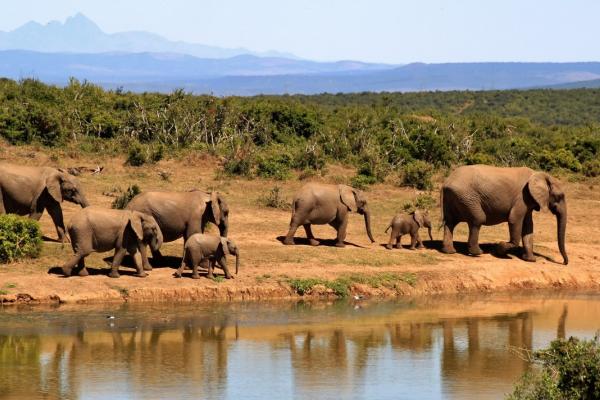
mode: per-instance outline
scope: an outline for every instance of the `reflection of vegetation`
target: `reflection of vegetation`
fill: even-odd
[[[526,374],[517,385],[514,391],[508,398],[515,400],[527,400],[532,399],[557,400],[600,399],[600,341],[598,335],[592,340],[582,340],[572,337],[567,340],[562,339],[554,340],[547,349],[537,351],[532,354],[533,361],[541,366],[540,370],[535,370]]]
[[[600,139],[598,135],[600,108],[596,100],[600,93],[598,89],[462,92],[398,93],[368,93],[340,95],[231,97],[195,96],[179,90],[169,94],[148,93],[140,94],[104,90],[87,82],[72,81],[63,88],[50,86],[29,78],[18,82],[2,78],[0,85],[0,135],[12,143],[39,143],[46,146],[66,146],[78,151],[108,154],[126,154],[130,165],[138,165],[157,161],[184,148],[208,152],[221,157],[225,174],[283,179],[291,177],[294,169],[304,176],[323,173],[329,160],[353,166],[357,171],[352,183],[362,187],[390,178],[398,182],[420,188],[430,187],[432,174],[455,164],[484,163],[507,166],[525,165],[543,170],[563,170],[591,176],[599,175]]]
[[[328,280],[317,278],[297,278],[289,279],[288,283],[293,290],[300,295],[310,294],[315,286],[321,285],[330,290],[336,295],[342,297],[348,296],[354,284],[363,284],[375,288],[384,287],[390,289],[397,289],[399,283],[403,282],[411,286],[415,286],[417,282],[417,275],[413,273],[404,273],[400,274],[385,272],[373,274],[359,274],[357,273],[344,275],[333,280]]]

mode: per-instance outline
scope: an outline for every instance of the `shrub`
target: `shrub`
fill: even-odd
[[[402,185],[413,187],[422,190],[430,190],[433,186],[431,179],[433,175],[433,166],[426,162],[419,160],[408,162],[404,167],[402,181],[401,180]]]
[[[258,158],[256,173],[259,177],[268,178],[279,180],[285,180],[291,178],[291,170],[292,158],[287,152],[283,151],[272,154],[263,155]]]
[[[555,169],[566,169],[575,172],[579,172],[582,168],[581,164],[573,154],[571,151],[564,148],[561,148],[555,151],[543,150],[537,157],[540,168],[547,171],[551,171]]]
[[[363,190],[367,189],[370,185],[377,183],[377,179],[375,177],[361,174],[358,174],[352,178],[351,181],[351,186],[358,189]]]
[[[287,201],[283,197],[281,191],[281,187],[275,185],[267,194],[258,198],[258,204],[266,207],[286,210],[289,209],[289,205]]]
[[[127,161],[126,159],[126,164],[133,166],[140,166],[146,163],[148,159],[147,155],[143,147],[139,143],[135,143],[129,147]]]
[[[111,206],[114,209],[125,209],[128,204],[132,198],[141,193],[141,189],[135,184],[128,187],[126,191],[121,193],[118,197],[116,197]]]
[[[548,348],[532,353],[533,361],[541,366],[540,370],[535,370],[523,376],[512,393],[508,398],[513,400],[546,399],[550,400],[557,399],[600,399],[600,345],[599,336],[591,340],[582,340],[572,337],[567,340],[559,339],[552,342]]]
[[[239,176],[252,177],[252,172],[253,162],[251,158],[241,158],[233,157],[225,160],[223,164],[223,170],[226,175],[233,176]]]
[[[596,177],[600,176],[600,160],[595,159],[597,160],[592,160],[584,162],[582,166],[582,170],[586,177]]]
[[[4,263],[27,257],[35,257],[39,256],[42,246],[42,237],[39,223],[31,219],[10,214],[0,215],[0,262]]]

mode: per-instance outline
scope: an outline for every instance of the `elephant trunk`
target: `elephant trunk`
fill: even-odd
[[[367,233],[368,236],[372,243],[376,242],[375,241],[373,238],[371,231],[370,212],[371,211],[365,210],[363,214],[364,215],[365,225]]]
[[[432,233],[432,228],[430,224],[427,228],[428,228],[428,234],[431,241],[433,242]]]
[[[236,275],[238,274],[239,268],[239,249],[237,249],[235,254],[236,258]]]
[[[159,231],[158,231],[156,236],[152,239],[150,246],[153,252],[158,252],[162,245],[163,241],[163,237],[161,232]]]
[[[85,208],[89,206],[90,205],[85,195],[81,194],[80,193],[79,198],[77,203],[83,208]]]
[[[228,224],[227,220],[223,220],[219,223],[218,228],[219,226],[219,232],[221,237],[227,237],[228,231]]]
[[[565,245],[565,241],[567,218],[567,212],[566,203],[562,203],[556,210],[557,228],[557,237],[559,249],[561,254],[563,258],[563,264],[567,266],[569,261],[567,254]]]

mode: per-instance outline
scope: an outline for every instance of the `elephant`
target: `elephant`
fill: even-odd
[[[239,250],[236,244],[230,239],[213,235],[196,233],[190,236],[185,243],[184,257],[179,268],[174,274],[175,277],[180,278],[186,265],[192,269],[192,278],[195,279],[201,278],[197,271],[199,266],[203,261],[208,261],[208,278],[213,279],[213,268],[216,262],[223,270],[227,279],[233,278],[229,271],[226,258],[228,254],[236,256],[236,275],[238,274],[239,268]]]
[[[387,233],[390,228],[392,228],[389,242],[386,246],[387,249],[391,249],[395,244],[395,248],[400,249],[401,247],[401,237],[406,234],[410,234],[411,238],[410,250],[414,250],[415,246],[420,249],[425,247],[424,246],[418,232],[420,228],[425,227],[428,229],[429,238],[433,241],[432,234],[431,235],[432,226],[427,212],[423,212],[416,210],[410,214],[398,214],[393,217],[385,231]]]
[[[295,196],[292,205],[292,215],[289,230],[283,243],[289,245],[294,244],[294,235],[299,225],[303,226],[310,244],[314,246],[320,244],[312,235],[311,224],[328,224],[337,230],[337,247],[345,247],[344,240],[346,235],[349,213],[356,211],[364,216],[365,226],[369,239],[374,242],[371,232],[370,219],[370,212],[367,205],[367,200],[362,192],[347,185],[338,185],[315,183],[306,183]]]
[[[565,245],[565,236],[567,221],[567,208],[565,194],[558,180],[544,172],[537,172],[527,167],[498,167],[483,165],[471,165],[460,167],[453,171],[444,182],[440,194],[440,200],[444,230],[442,253],[455,253],[453,242],[453,230],[458,223],[465,222],[469,225],[468,253],[479,256],[482,252],[477,241],[481,225],[494,225],[505,222],[509,225],[510,241],[498,244],[498,254],[503,255],[522,241],[524,251],[522,257],[525,261],[535,262],[533,251],[533,225],[532,212],[548,209],[556,216],[558,245],[565,266],[569,263]]]
[[[185,242],[192,235],[196,233],[203,233],[208,222],[214,223],[219,227],[220,236],[227,237],[229,224],[228,222],[229,210],[228,206],[221,194],[215,191],[209,193],[196,189],[185,192],[144,192],[134,197],[127,205],[126,209],[145,213],[154,216],[162,232],[165,242],[170,242],[183,237]],[[152,268],[146,259],[145,270],[151,270]],[[153,251],[153,256],[160,257],[160,252]]]
[[[50,167],[41,167],[21,166],[9,164],[0,164],[0,214],[9,213],[21,215],[28,215],[31,219],[39,220],[45,210],[47,210],[56,228],[59,241],[63,242],[68,241],[64,224],[61,202],[65,200],[79,205],[84,208],[89,205],[80,183],[77,178],[63,170]]]
[[[153,251],[159,250],[163,241],[162,233],[156,221],[152,216],[135,211],[111,209],[90,206],[76,213],[70,222],[68,230],[75,255],[62,266],[62,271],[65,276],[71,276],[74,267],[78,264],[78,276],[88,276],[85,264],[84,258],[93,252],[103,252],[115,249],[111,270],[109,274],[110,278],[119,278],[118,269],[126,253],[132,254],[137,270],[136,276],[141,277],[147,276],[143,269],[143,264],[137,259],[136,254],[139,250],[142,262],[146,261],[146,246],[149,245]]]

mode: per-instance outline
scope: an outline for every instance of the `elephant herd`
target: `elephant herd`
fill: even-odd
[[[94,252],[115,250],[109,277],[119,277],[118,269],[125,255],[130,253],[137,269],[136,276],[143,277],[152,269],[145,248],[150,247],[154,260],[160,260],[160,248],[163,242],[170,242],[184,237],[184,251],[181,265],[174,276],[181,277],[186,266],[192,269],[192,278],[200,278],[198,269],[200,265],[208,267],[208,277],[213,278],[213,268],[218,265],[224,272],[226,278],[234,278],[227,266],[227,255],[236,256],[236,275],[239,268],[239,249],[233,241],[227,238],[229,225],[229,207],[220,193],[195,190],[184,192],[144,192],[134,197],[123,211],[89,205],[79,181],[65,170],[46,167],[28,167],[0,163],[0,214],[13,213],[39,220],[44,210],[48,211],[61,242],[68,241],[67,231],[75,254],[62,266],[63,275],[86,276],[85,257]],[[565,265],[569,263],[565,245],[567,211],[565,195],[558,180],[546,173],[534,171],[528,168],[505,168],[482,165],[457,167],[447,178],[441,187],[440,200],[444,237],[441,251],[449,254],[454,253],[453,232],[456,225],[464,221],[469,226],[468,251],[471,255],[481,255],[478,236],[481,226],[509,222],[509,241],[498,244],[498,254],[504,254],[522,243],[524,261],[535,261],[533,250],[533,211],[548,209],[556,216],[558,245]],[[294,244],[294,235],[299,226],[304,227],[310,245],[319,245],[313,234],[310,226],[328,224],[337,230],[336,246],[343,247],[350,213],[356,212],[364,216],[366,232],[371,242],[375,241],[371,232],[371,213],[364,193],[346,185],[333,185],[313,182],[303,186],[293,198],[290,226],[283,243],[287,245]],[[400,248],[401,237],[408,234],[411,238],[410,249],[424,247],[418,231],[423,227],[428,228],[429,238],[433,240],[431,233],[432,225],[427,213],[417,210],[409,214],[399,214],[393,217],[386,230],[392,229],[386,248]],[[64,199],[83,207],[73,217],[67,230],[64,225],[61,204]],[[217,225],[220,235],[203,234],[208,222]]]

